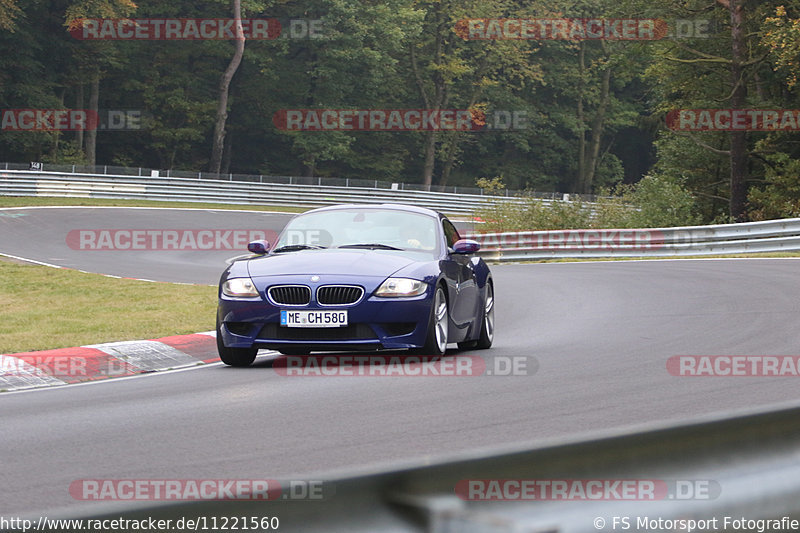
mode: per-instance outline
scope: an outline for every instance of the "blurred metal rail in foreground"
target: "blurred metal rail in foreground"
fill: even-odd
[[[574,442],[543,445],[534,449],[511,451],[486,450],[476,456],[463,456],[445,463],[323,477],[325,499],[319,501],[197,502],[104,512],[102,518],[168,518],[196,516],[277,516],[280,520],[280,531],[347,532],[509,533],[619,531],[689,531],[675,524],[716,519],[714,531],[748,531],[732,520],[776,519],[788,523],[800,516],[800,407],[794,406],[777,411],[736,414],[697,420],[675,427],[654,425],[624,434],[588,435]],[[654,500],[642,499],[542,501],[533,498],[510,501],[468,501],[458,495],[456,487],[468,480],[663,480],[668,486],[711,487],[707,491],[694,490],[662,493]],[[659,522],[673,527],[654,527]],[[642,519],[650,526],[642,529]]]

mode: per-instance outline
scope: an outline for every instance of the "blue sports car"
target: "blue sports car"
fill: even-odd
[[[421,355],[442,356],[448,343],[458,343],[459,348],[490,348],[494,333],[494,290],[490,269],[476,254],[479,243],[461,238],[455,226],[442,214],[428,209],[404,205],[386,204],[382,205],[342,205],[311,210],[290,220],[273,245],[265,241],[252,241],[247,248],[253,255],[232,262],[220,279],[216,329],[218,352],[224,364],[247,367],[255,359],[258,349],[272,349],[288,355],[306,355],[313,351],[411,349]]]

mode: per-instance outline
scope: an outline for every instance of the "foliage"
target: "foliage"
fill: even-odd
[[[700,220],[695,211],[695,200],[691,193],[679,181],[657,176],[647,176],[633,185],[621,185],[616,188],[611,198],[600,198],[594,227],[619,228],[639,228],[689,226],[699,224]]]
[[[15,20],[20,14],[21,12],[16,0],[0,0],[0,30],[3,30],[12,32],[16,29]]]
[[[478,217],[486,223],[485,231],[531,231],[538,230],[669,227],[695,225],[699,223],[699,217],[694,213],[695,203],[691,194],[681,183],[661,177],[647,176],[635,185],[619,185],[614,188],[613,194],[601,196],[593,203],[589,203],[578,197],[572,197],[568,200],[556,200],[545,202],[528,194],[511,201],[498,201],[478,211]],[[478,185],[486,191],[498,191],[504,188],[501,177],[490,180],[484,179],[478,181]]]
[[[766,179],[768,183],[765,187],[752,190],[749,196],[749,201],[751,205],[751,215],[754,220],[764,220],[791,217],[800,217],[800,160],[783,153],[776,153],[767,157],[771,164],[766,167]]]
[[[241,65],[231,82],[222,172],[328,176],[467,186],[482,176],[501,176],[508,189],[585,194],[619,191],[649,175],[661,183],[678,184],[695,198],[692,215],[706,222],[727,217],[731,193],[730,135],[726,132],[676,132],[666,128],[664,115],[674,109],[725,108],[731,103],[731,18],[722,1],[690,0],[557,0],[525,4],[508,0],[388,0],[380,3],[351,0],[244,0],[246,18],[278,18],[288,32],[290,20],[322,22],[321,38],[288,36],[272,40],[248,40]],[[66,31],[81,18],[229,18],[229,0],[0,0],[0,71],[0,109],[89,108],[91,92],[99,92],[99,109],[141,110],[146,117],[140,130],[97,132],[95,162],[177,170],[204,170],[209,162],[220,78],[234,51],[234,42],[223,40],[81,41]],[[746,87],[746,106],[767,109],[799,109],[800,0],[740,0],[746,29],[741,81]],[[466,132],[283,132],[272,123],[276,111],[291,109],[419,109],[428,108],[481,110],[491,118],[502,112],[516,112],[527,121],[515,128],[487,128]],[[707,21],[703,35],[647,41],[530,39],[466,40],[456,29],[467,18],[620,18]],[[793,160],[800,158],[795,132],[747,132],[746,146],[750,218],[787,216],[800,199]],[[78,162],[89,159],[88,133],[0,130],[0,161]],[[539,214],[536,204],[528,209],[541,225],[581,224],[582,211],[556,204],[551,215]]]

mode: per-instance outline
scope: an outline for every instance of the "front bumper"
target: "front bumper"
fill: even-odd
[[[348,313],[348,326],[329,328],[304,328],[280,326],[280,310],[290,308],[274,305],[263,297],[264,292],[259,288],[262,295],[261,299],[238,300],[220,296],[218,311],[219,334],[227,347],[239,348],[288,349],[301,349],[313,351],[398,349],[422,347],[425,343],[432,301],[430,288],[423,295],[407,298],[383,298],[367,295],[356,305],[336,307],[319,305],[315,302],[294,310],[329,310],[346,309]]]

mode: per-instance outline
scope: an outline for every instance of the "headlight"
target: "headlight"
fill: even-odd
[[[225,281],[222,286],[222,291],[224,295],[237,298],[249,298],[258,297],[259,294],[251,279],[247,278],[233,278]]]
[[[387,278],[376,291],[374,295],[382,297],[408,297],[421,295],[427,291],[427,284],[421,281],[407,278]]]

